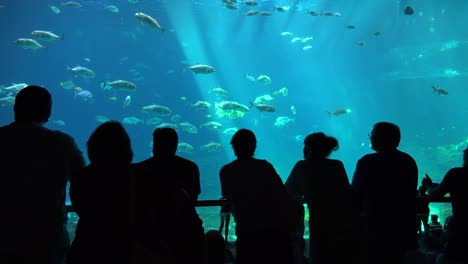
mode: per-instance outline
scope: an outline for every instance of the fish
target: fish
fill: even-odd
[[[15,96],[8,96],[0,98],[0,106],[13,106],[15,103]]]
[[[96,75],[94,71],[88,68],[80,66],[76,66],[73,68],[67,67],[67,71],[70,71],[74,74],[72,75],[79,76],[85,78],[95,78]]]
[[[250,102],[250,106],[249,108],[255,107],[256,108],[261,112],[275,112],[276,110],[273,106],[265,104],[255,104],[252,102]]]
[[[222,124],[218,122],[212,121],[210,121],[205,123],[199,126],[202,128],[208,128],[217,130],[218,129],[222,128]]]
[[[210,74],[215,72],[215,69],[211,66],[202,64],[198,64],[189,67],[185,67],[184,69],[188,69],[195,73],[196,74]]]
[[[300,41],[303,43],[304,43],[310,40],[313,40],[313,37],[305,37]]]
[[[191,107],[193,107],[198,110],[200,110],[207,109],[211,107],[211,104],[210,103],[205,101],[200,101],[200,100],[191,105]]]
[[[70,2],[62,3],[61,6],[64,6],[74,8],[80,8],[82,5],[80,3],[71,1]]]
[[[17,93],[24,88],[28,86],[29,85],[25,83],[21,83],[17,84],[16,83],[12,83],[12,85],[7,87],[2,87],[2,90],[6,91],[10,93]]]
[[[414,13],[414,9],[410,6],[406,6],[403,11],[405,15],[413,15]]]
[[[113,13],[118,13],[119,11],[119,10],[116,6],[110,5],[109,6],[105,6],[105,9]]]
[[[357,28],[353,25],[346,25],[346,28],[349,29],[354,29]]]
[[[284,12],[290,9],[288,8],[290,7],[284,6],[276,6],[272,9],[275,11],[275,10],[279,12]]]
[[[272,12],[266,11],[263,11],[259,12],[259,15],[264,16],[271,16],[272,14]]]
[[[60,36],[57,35],[49,31],[36,30],[30,33],[36,39],[44,41],[53,41],[59,39],[64,40],[64,34],[63,34]]]
[[[15,44],[25,49],[33,49],[31,50],[43,49],[47,47],[40,44],[40,43],[33,39],[27,38],[20,38],[14,41]]]
[[[124,101],[123,106],[125,108],[129,106],[131,102],[131,96],[129,95],[128,94]]]
[[[301,41],[303,39],[300,37],[294,37],[291,41],[291,43],[294,43],[298,41]]]
[[[177,151],[177,152],[188,153],[190,154],[193,153],[194,149],[195,148],[191,145],[187,143],[183,142],[179,143],[178,142]]]
[[[249,11],[243,15],[250,16],[251,16],[259,14],[260,12],[256,10],[253,10]]]
[[[58,14],[62,11],[61,10],[55,6],[52,5],[50,6],[49,7],[53,13]]]
[[[281,32],[280,34],[283,36],[290,36],[294,34],[290,32],[289,32]]]
[[[264,94],[266,95],[259,96],[255,98],[254,103],[255,104],[264,104],[268,102],[273,100],[274,98],[269,94]]]
[[[197,127],[192,124],[188,122],[183,122],[178,124],[179,127],[186,132],[194,134],[198,133],[198,131]]]
[[[372,34],[375,36],[380,36],[382,33],[378,31],[377,31]]]
[[[347,108],[349,109],[337,109],[333,111],[326,111],[330,117],[332,115],[337,116],[346,114],[351,113],[351,109]]]
[[[135,117],[126,117],[124,118],[123,118],[122,122],[123,124],[132,125],[137,125],[141,123],[142,124],[145,122],[139,118]]]
[[[228,128],[223,131],[223,134],[231,135],[235,134],[238,130],[238,128],[234,127],[230,128]]]
[[[221,150],[222,149],[222,145],[220,143],[216,142],[209,142],[209,143],[204,145],[200,147],[201,150],[209,152],[216,152]]]
[[[433,90],[433,93],[437,93],[439,95],[448,95],[448,91],[443,88],[439,86],[432,86]]]
[[[308,50],[312,48],[312,46],[310,45],[306,45],[308,46],[305,46],[301,49],[305,50]]]
[[[250,80],[248,81],[256,82],[256,81],[255,77],[251,76],[248,74],[246,74],[246,79]]]
[[[110,121],[110,118],[100,115],[96,115],[98,116],[95,116],[95,120],[100,123],[104,123]]]
[[[219,97],[227,97],[229,96],[229,92],[221,88],[217,87],[218,88],[214,88],[208,91],[208,93],[213,93],[217,95]]]
[[[139,13],[135,13],[135,17],[142,23],[153,28],[160,29],[158,30],[165,31],[165,28],[162,27],[157,20],[152,17],[151,16],[144,13],[138,12]]]
[[[239,8],[237,6],[231,3],[227,3],[229,4],[224,4],[224,7],[225,5],[228,9],[232,10],[236,10]]]
[[[172,112],[168,107],[154,104],[150,105],[144,106],[142,108],[142,112],[146,113],[152,116],[167,116],[171,115]]]
[[[261,75],[257,77],[257,81],[266,85],[271,84],[272,82],[270,77],[266,75]]]
[[[319,16],[322,14],[318,12],[313,10],[307,10],[307,14],[309,14],[313,16]]]
[[[249,1],[244,1],[244,4],[248,6],[254,6],[258,5],[258,3],[254,1],[251,1],[247,0]]]
[[[78,97],[87,102],[93,102],[93,98],[94,98],[93,94],[89,91],[85,90],[81,90],[80,92],[75,92],[75,98]]]
[[[355,43],[357,44],[357,45],[361,47],[365,46],[365,42],[363,41],[359,41]]]
[[[124,80],[114,80],[116,81],[108,82],[104,82],[100,85],[105,89],[103,90],[110,90],[108,89],[116,90],[135,91],[136,91],[136,86],[134,83]]]
[[[244,105],[234,101],[223,101],[219,103],[215,103],[215,108],[220,109],[224,111],[230,111],[249,112],[250,110],[251,109]]]

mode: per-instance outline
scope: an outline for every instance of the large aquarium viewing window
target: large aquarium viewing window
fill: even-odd
[[[297,161],[303,158],[302,152],[304,136],[321,131],[338,139],[339,148],[330,158],[342,160],[351,180],[358,158],[372,151],[368,136],[374,123],[387,120],[400,126],[402,135],[400,149],[412,155],[417,162],[420,180],[427,173],[438,183],[449,169],[461,165],[462,150],[468,145],[468,77],[468,35],[467,26],[468,1],[405,0],[375,1],[281,0],[257,1],[257,6],[245,1],[209,0],[82,0],[71,2],[60,1],[0,0],[1,53],[2,67],[0,74],[0,126],[13,122],[13,106],[16,94],[29,83],[48,88],[53,97],[53,111],[46,127],[63,131],[73,136],[85,154],[87,138],[99,124],[108,120],[116,120],[124,124],[131,138],[135,163],[152,156],[152,131],[157,127],[175,127],[179,136],[178,154],[197,163],[201,174],[201,200],[220,199],[219,169],[235,158],[229,141],[237,129],[248,128],[257,135],[256,157],[271,162],[284,181]]]

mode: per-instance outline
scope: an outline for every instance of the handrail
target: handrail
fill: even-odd
[[[226,202],[226,200],[222,199],[218,199],[220,200],[200,200],[196,202],[195,206],[198,207],[206,207],[219,206],[223,206]],[[447,203],[451,202],[451,197],[433,198],[420,196],[416,196],[417,200],[429,200],[430,203]],[[66,208],[68,213],[72,212],[75,212],[72,205],[67,205]]]

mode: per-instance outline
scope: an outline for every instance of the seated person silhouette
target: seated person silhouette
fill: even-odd
[[[49,264],[64,263],[69,244],[68,234],[66,230],[67,214],[65,204],[66,186],[68,181],[76,175],[85,164],[82,154],[72,137],[62,132],[45,128],[52,111],[52,101],[51,94],[43,87],[30,85],[21,90],[17,95],[14,106],[14,122],[0,128],[0,137],[2,141],[0,151],[0,166],[1,170],[0,201],[1,214],[0,221],[0,263],[45,263]]]
[[[236,225],[236,263],[240,264],[251,263],[292,263],[292,249],[289,234],[295,230],[299,221],[299,208],[286,191],[281,179],[271,164],[265,160],[257,159],[253,157],[256,147],[256,137],[252,131],[245,129],[240,129],[232,136],[231,143],[237,159],[223,166],[220,171],[220,179],[222,194],[229,202]]]
[[[167,184],[174,184],[184,189],[195,204],[201,191],[200,186],[200,175],[198,166],[194,162],[176,155],[178,143],[178,136],[176,131],[171,128],[158,128],[154,130],[153,137],[153,157],[143,161],[139,165],[147,168],[154,176],[166,181],[167,181]]]
[[[76,234],[69,253],[68,264],[91,263],[130,263],[130,257],[132,253],[132,231],[130,218],[133,212],[132,195],[132,172],[130,164],[133,158],[133,153],[129,136],[122,125],[116,121],[110,121],[102,124],[96,128],[87,141],[87,151],[90,163],[79,175],[72,179],[70,187],[70,198],[73,206],[79,218],[75,234]]]
[[[396,264],[404,262],[404,257],[408,251],[417,248],[417,233],[415,228],[416,218],[416,197],[415,192],[417,188],[418,170],[415,160],[408,154],[398,150],[401,136],[400,129],[397,125],[387,122],[378,122],[374,126],[370,135],[371,147],[376,153],[364,155],[357,163],[351,185],[361,206],[361,218],[368,261],[372,263],[383,263]],[[388,217],[395,212],[398,212],[398,217]]]
[[[447,256],[447,258],[453,261],[463,261],[468,263],[468,194],[467,190],[468,182],[468,147],[463,150],[463,163],[461,167],[455,167],[450,169],[443,178],[439,185],[433,184],[431,179],[426,173],[426,177],[423,182],[427,187],[430,197],[438,198],[443,197],[449,193],[452,200],[452,209],[454,224],[456,231],[450,245],[450,252]]]
[[[335,138],[325,135],[322,131],[308,135],[304,140],[304,159],[297,162],[291,172],[285,184],[289,193],[295,197],[303,197],[308,206],[309,212],[309,234],[310,259],[312,263],[358,263],[358,234],[359,226],[357,210],[353,201],[353,193],[344,166],[341,161],[328,158],[332,151],[338,150],[338,142]]]

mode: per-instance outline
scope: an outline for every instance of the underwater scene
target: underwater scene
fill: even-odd
[[[220,199],[219,168],[235,158],[229,142],[234,132],[241,127],[253,130],[257,137],[256,157],[270,161],[285,182],[296,160],[302,159],[303,139],[307,134],[320,131],[337,138],[340,148],[330,157],[342,160],[351,181],[357,160],[365,154],[372,152],[368,136],[373,124],[379,121],[393,122],[400,126],[402,134],[400,149],[412,155],[417,162],[421,180],[427,172],[436,183],[440,181],[448,169],[462,165],[462,151],[468,143],[468,86],[468,33],[466,29],[468,6],[467,1],[403,0],[376,1],[284,0],[255,1],[245,0],[85,0],[69,2],[48,0],[0,0],[1,53],[2,67],[0,74],[0,126],[13,122],[13,106],[16,93],[29,83],[49,88],[53,96],[53,113],[46,127],[61,130],[73,136],[85,154],[87,138],[99,124],[108,120],[117,120],[123,123],[131,137],[135,163],[151,156],[152,133],[155,128],[167,126],[177,129],[179,136],[178,154],[196,162],[200,168],[202,192],[199,200]]]

